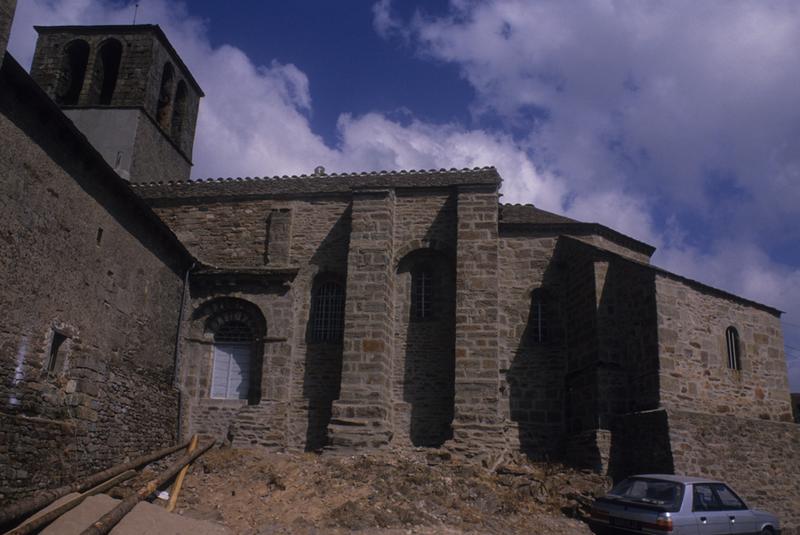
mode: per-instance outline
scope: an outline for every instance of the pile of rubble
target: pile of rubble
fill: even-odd
[[[274,534],[285,533],[332,534],[356,532],[393,534],[398,533],[524,533],[539,532],[572,534],[591,533],[581,519],[593,497],[606,491],[610,482],[602,476],[553,464],[531,463],[521,458],[508,459],[491,468],[451,458],[447,453],[426,451],[373,453],[348,456],[267,453],[262,451],[223,449],[212,451],[193,466],[185,482],[178,509],[180,514],[220,523],[241,534]]]

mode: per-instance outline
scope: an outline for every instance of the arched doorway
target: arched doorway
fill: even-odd
[[[263,340],[266,333],[266,325],[263,315],[256,305],[245,300],[234,298],[218,298],[203,304],[195,313],[195,317],[204,319],[204,332],[212,341],[211,361],[208,371],[208,383],[207,397],[220,400],[247,400],[250,405],[260,403],[262,392],[263,354]]]

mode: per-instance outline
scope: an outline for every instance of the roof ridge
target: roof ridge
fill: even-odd
[[[289,175],[279,175],[256,177],[210,177],[199,179],[156,181],[131,183],[132,187],[140,188],[149,186],[154,187],[166,185],[190,185],[220,182],[251,181],[274,181],[321,178],[353,178],[378,176],[440,174],[457,174],[476,173],[496,170],[494,166],[484,166],[471,168],[445,168],[424,170],[411,169],[368,171],[360,171],[337,173]]]

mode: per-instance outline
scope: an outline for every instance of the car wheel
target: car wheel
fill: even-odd
[[[760,533],[762,535],[774,535],[774,532],[772,528],[770,527],[766,527],[762,529]]]

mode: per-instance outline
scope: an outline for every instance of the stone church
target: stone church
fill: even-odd
[[[197,433],[242,447],[335,452],[387,448],[439,448],[481,461],[520,451],[533,460],[557,460],[619,476],[652,470],[720,477],[730,482],[754,504],[779,512],[790,527],[800,525],[800,428],[793,423],[779,311],[651,265],[653,247],[600,224],[577,221],[530,206],[501,203],[501,178],[494,168],[328,174],[321,166],[304,176],[189,180],[196,120],[203,92],[158,25],[37,27],[39,38],[30,75],[7,53],[0,71],[0,301],[0,501],[13,500]],[[13,13],[13,0],[0,0],[2,54]]]

